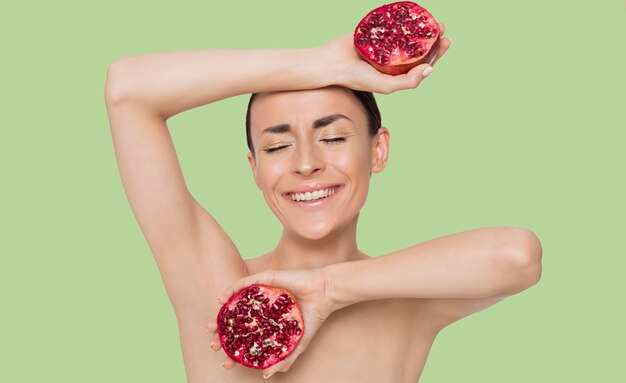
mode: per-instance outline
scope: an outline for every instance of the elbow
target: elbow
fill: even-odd
[[[111,63],[107,69],[106,75],[104,96],[106,104],[110,106],[121,103],[126,97],[126,90],[128,82],[124,80],[125,76],[124,62],[120,60],[117,60]]]
[[[531,230],[523,228],[515,228],[516,245],[511,253],[515,268],[520,275],[521,284],[524,289],[532,286],[538,283],[541,278],[542,272],[542,247],[541,242],[537,236]]]

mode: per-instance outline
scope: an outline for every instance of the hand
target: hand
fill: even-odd
[[[424,78],[422,73],[429,64],[425,63],[412,68],[408,73],[397,75],[388,75],[380,72],[367,62],[362,59],[354,46],[353,39],[353,34],[348,34],[327,43],[322,47],[328,56],[329,64],[331,68],[338,68],[340,79],[337,84],[356,90],[369,91],[385,94],[389,94],[398,90],[416,88]],[[450,46],[451,40],[441,38],[445,30],[445,24],[438,23],[440,30],[440,40],[435,59],[430,66],[432,66],[443,56]]]
[[[256,283],[266,284],[287,289],[296,296],[303,315],[304,325],[304,333],[297,346],[287,358],[263,371],[264,377],[268,377],[277,371],[282,372],[287,372],[300,354],[304,352],[318,330],[333,310],[332,304],[328,297],[327,286],[327,276],[324,268],[317,269],[282,270],[280,271],[270,270],[241,279],[225,289],[222,295],[218,298],[218,302],[223,305],[234,294],[243,288]],[[218,351],[221,347],[217,330],[217,323],[215,319],[206,329],[215,333],[212,347],[213,351]],[[227,369],[231,369],[236,363],[227,356],[223,366]]]

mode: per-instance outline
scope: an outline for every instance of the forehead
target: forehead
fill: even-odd
[[[368,121],[363,107],[356,97],[349,89],[338,86],[330,86],[323,88],[315,89],[261,93],[256,96],[250,111],[251,134],[258,135],[265,127],[281,124],[302,124],[308,127],[318,118],[337,113],[344,114],[358,125],[364,124]]]

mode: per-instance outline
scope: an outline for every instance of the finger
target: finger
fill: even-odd
[[[291,367],[295,361],[304,351],[308,346],[312,338],[303,338],[299,344],[289,356],[280,362],[272,366],[267,369],[263,370],[263,375],[265,379],[269,379],[274,373],[279,372],[287,372]]]
[[[207,331],[212,332],[216,332],[217,330],[217,324],[216,322],[212,322],[206,326]]]
[[[421,81],[432,73],[433,69],[432,65],[425,63],[412,68],[407,74],[407,77],[412,78],[411,83],[413,84],[413,88],[418,87]]]
[[[451,40],[448,38],[441,40],[439,45],[438,50],[434,59],[431,64],[434,65],[446,52],[449,48],[451,44]]]
[[[277,372],[285,372],[289,370],[291,363],[287,361],[289,360],[287,359],[284,360],[278,363],[263,371],[263,375],[264,379],[268,379]]]
[[[250,277],[246,277],[246,278],[241,279],[236,282],[230,286],[226,287],[217,299],[220,304],[225,304],[231,297],[233,295],[237,292],[244,286],[248,285],[248,281]]]
[[[424,63],[412,68],[407,74],[391,75],[382,74],[381,83],[386,83],[386,94],[399,90],[406,89],[412,89],[417,87],[425,77],[423,73],[426,68],[431,67],[431,65]]]
[[[212,342],[210,346],[213,351],[219,351],[221,348],[221,343],[219,338],[219,334],[215,334]]]
[[[444,23],[438,23],[439,29],[440,29],[440,33],[439,35],[440,37],[443,36],[444,32],[445,32],[446,26]]]
[[[237,281],[233,284],[227,287],[223,292],[218,298],[218,302],[222,304],[226,303],[231,296],[239,291],[243,288],[251,285],[256,283],[272,285],[274,284],[274,273],[271,271],[266,271],[261,273],[246,277]]]
[[[231,359],[228,357],[226,357],[223,363],[223,368],[227,370],[229,370],[233,368],[235,366],[236,362],[235,362]]]
[[[236,293],[244,287],[248,286],[253,284],[252,279],[253,275],[239,280],[224,289],[222,293],[218,298],[218,303],[222,304],[226,303],[230,297]]]

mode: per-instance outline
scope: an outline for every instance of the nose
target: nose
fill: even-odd
[[[301,145],[297,145],[293,159],[292,169],[295,173],[299,173],[305,176],[308,176],[323,169],[324,165],[323,159],[320,156],[315,145],[299,144]]]

